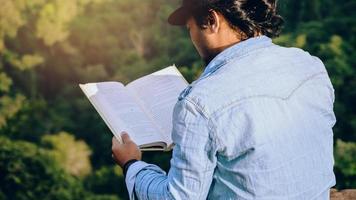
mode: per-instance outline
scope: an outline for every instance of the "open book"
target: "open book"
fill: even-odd
[[[142,151],[152,151],[157,150],[168,151],[172,149],[173,145],[171,137],[173,108],[177,101],[180,93],[187,87],[188,83],[174,65],[142,77],[124,86],[121,82],[107,82],[79,84],[80,87],[117,139],[122,143],[120,133],[125,130]]]

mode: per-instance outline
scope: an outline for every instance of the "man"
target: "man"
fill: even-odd
[[[176,25],[187,25],[193,44],[207,65],[202,75],[181,93],[174,108],[172,138],[175,145],[170,163],[171,167],[167,175],[159,166],[140,161],[141,154],[134,142],[130,140],[128,133],[123,133],[123,144],[119,144],[114,137],[112,147],[113,155],[118,164],[123,167],[130,198],[147,199],[267,199],[278,200],[329,199],[329,188],[336,184],[333,169],[333,134],[332,129],[336,120],[333,112],[334,90],[325,67],[319,59],[298,48],[285,48],[272,43],[271,37],[278,36],[283,20],[276,12],[276,0],[184,0],[183,5],[170,16],[169,23]]]

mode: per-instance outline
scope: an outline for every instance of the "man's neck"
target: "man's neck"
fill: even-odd
[[[220,43],[222,43],[222,45],[214,49],[211,49],[209,56],[205,58],[203,58],[204,64],[205,62],[205,67],[208,66],[211,61],[219,54],[226,49],[230,47],[246,40],[250,38],[242,38],[236,37],[229,41],[224,40],[226,39],[221,40],[224,41]],[[260,33],[256,33],[254,37],[257,37],[263,35]]]
[[[212,49],[211,52],[208,57],[204,58],[203,59],[205,66],[205,67],[208,66],[208,65],[215,57],[226,49],[232,46],[241,42],[241,40],[237,41],[236,41],[223,46],[221,46],[215,49]]]

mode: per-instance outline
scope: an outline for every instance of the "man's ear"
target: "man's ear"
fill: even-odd
[[[209,14],[207,20],[207,27],[211,33],[217,33],[219,31],[220,25],[220,16],[216,11],[211,9],[210,11],[209,9]]]

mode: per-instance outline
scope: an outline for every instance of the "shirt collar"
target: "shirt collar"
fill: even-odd
[[[196,81],[197,81],[208,76],[214,72],[225,64],[230,60],[233,58],[238,58],[243,56],[247,54],[252,51],[272,45],[272,39],[264,35],[263,35],[252,38],[250,38],[246,40],[233,45],[227,48],[221,52],[209,63],[200,76]]]

